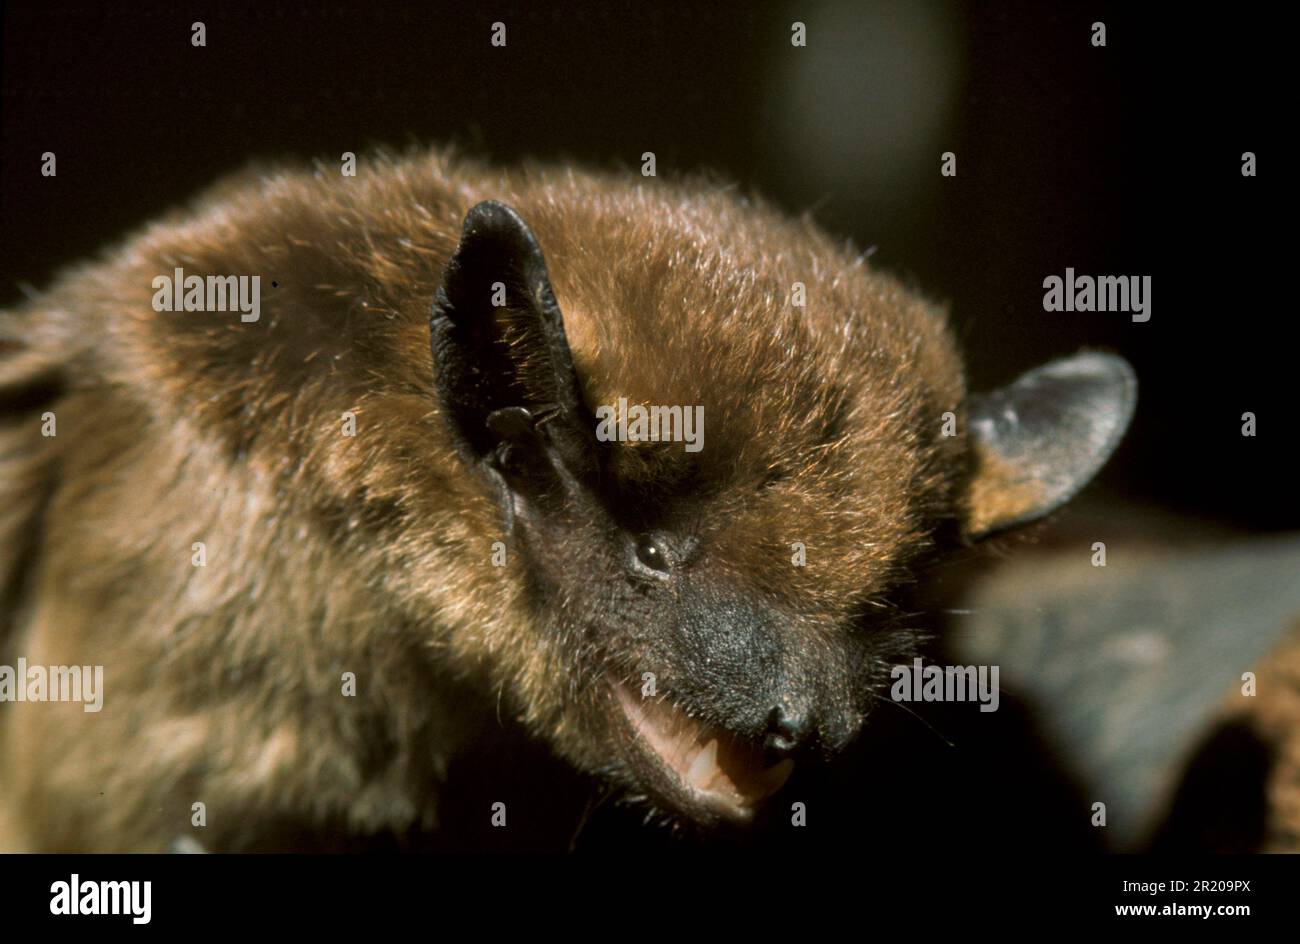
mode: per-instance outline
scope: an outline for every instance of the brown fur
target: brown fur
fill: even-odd
[[[1299,618],[1268,657],[1260,661],[1256,674],[1257,695],[1245,699],[1237,690],[1225,701],[1224,720],[1245,724],[1270,751],[1270,762],[1265,784],[1266,812],[1262,852],[1300,853],[1300,724],[1300,628]]]
[[[1043,489],[1037,482],[1029,481],[1017,470],[1010,467],[1008,462],[990,450],[977,447],[972,449],[974,462],[980,473],[972,479],[969,502],[972,512],[967,525],[972,532],[978,533],[995,526],[1000,521],[1017,520],[1029,510],[1040,505],[1043,499]]]
[[[491,543],[504,537],[492,494],[455,453],[433,389],[428,320],[431,300],[470,206],[490,197],[515,207],[543,245],[587,400],[704,404],[710,445],[688,469],[678,445],[619,446],[614,463],[622,480],[652,484],[680,474],[713,503],[700,532],[707,559],[787,614],[812,648],[886,596],[941,521],[958,513],[965,440],[939,438],[940,416],[965,397],[962,368],[942,315],[814,228],[712,185],[674,184],[551,168],[504,171],[440,155],[373,159],[354,180],[329,170],[250,175],[136,235],[0,320],[0,388],[11,405],[0,434],[0,566],[7,588],[3,654],[36,663],[105,665],[105,709],[96,715],[75,704],[0,704],[0,848],[159,850],[190,828],[191,803],[206,802],[209,826],[197,835],[209,849],[252,848],[273,823],[292,819],[364,833],[435,827],[445,766],[500,715],[517,719],[577,765],[596,771],[609,761],[588,717],[609,707],[581,692],[587,654],[541,624],[528,594],[526,555],[512,552],[505,568],[490,566]],[[181,265],[189,274],[261,274],[262,320],[246,326],[232,313],[154,312],[152,279]],[[807,309],[787,304],[792,282],[808,284]],[[807,544],[808,567],[789,567],[791,542]],[[340,697],[341,673],[357,673],[358,698]],[[57,414],[57,437],[40,436],[40,412]],[[190,565],[194,541],[207,544],[207,567]],[[357,414],[357,436],[341,436],[341,414]]]

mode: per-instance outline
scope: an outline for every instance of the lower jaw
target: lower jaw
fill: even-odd
[[[673,717],[658,703],[645,703],[624,686],[613,683],[631,741],[628,746],[630,764],[642,782],[659,786],[650,792],[660,795],[661,802],[694,820],[705,823],[728,822],[741,825],[750,822],[764,802],[779,790],[793,770],[793,761],[786,760],[767,769],[761,768],[761,754],[755,748],[736,745],[726,733],[710,731],[683,717]]]

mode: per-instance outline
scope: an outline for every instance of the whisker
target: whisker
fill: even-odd
[[[913,717],[925,726],[949,747],[955,747],[955,743],[951,741],[946,737],[936,728],[920,715],[901,702],[886,698],[875,693],[868,693],[872,697],[887,704],[893,705],[904,711]]]

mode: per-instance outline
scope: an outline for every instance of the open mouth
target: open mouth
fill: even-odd
[[[621,684],[615,684],[618,698],[639,740],[676,782],[678,790],[685,793],[694,804],[731,819],[742,821],[750,819],[758,805],[780,789],[793,771],[794,760],[786,759],[767,767],[761,746],[743,741],[726,731],[710,727],[688,716],[664,699],[642,698]]]

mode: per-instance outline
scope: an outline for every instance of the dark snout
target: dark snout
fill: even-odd
[[[858,732],[862,715],[856,708],[848,656],[836,645],[801,629],[787,616],[755,596],[705,585],[683,588],[679,619],[673,634],[687,672],[676,687],[686,703],[698,709],[713,723],[762,744],[772,761],[814,752],[831,753],[843,748]]]

